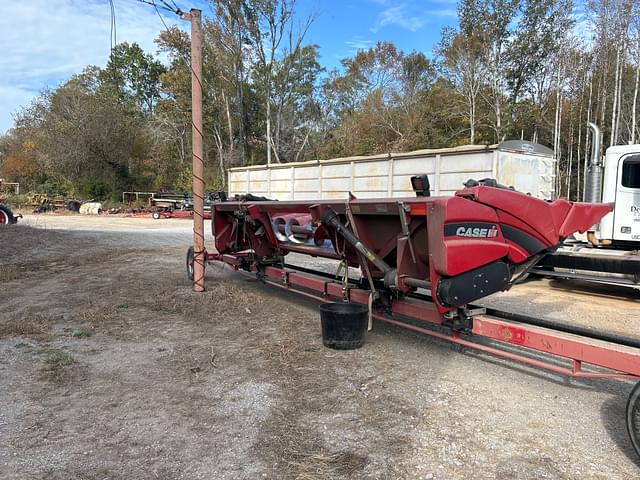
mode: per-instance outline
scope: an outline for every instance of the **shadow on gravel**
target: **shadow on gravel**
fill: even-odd
[[[626,405],[630,388],[626,388],[623,393],[612,396],[603,403],[601,409],[601,415],[602,421],[612,439],[618,447],[634,464],[640,468],[640,458],[633,448],[626,427]]]
[[[551,279],[548,284],[552,289],[574,294],[587,298],[594,297],[610,298],[629,301],[634,303],[640,302],[640,291],[636,289],[621,286],[604,284],[579,280]]]

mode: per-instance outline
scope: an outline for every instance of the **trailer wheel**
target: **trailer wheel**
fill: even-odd
[[[7,206],[3,205],[0,204],[0,225],[8,225],[16,223],[16,220],[11,210]]]
[[[70,200],[67,204],[67,209],[72,212],[79,212],[81,206],[81,202],[74,200]]]
[[[152,214],[152,218],[157,220],[161,218],[161,216],[159,212],[153,212]]]
[[[192,281],[194,280],[194,247],[191,245],[188,249],[186,259],[187,278]]]
[[[638,382],[630,393],[627,404],[626,411],[626,420],[627,428],[633,447],[636,452],[640,457],[640,382]]]

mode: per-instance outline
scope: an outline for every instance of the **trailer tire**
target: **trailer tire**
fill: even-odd
[[[194,247],[190,246],[187,251],[186,260],[187,278],[191,281],[195,280],[194,279],[194,258],[195,256],[194,251]]]
[[[81,202],[74,200],[72,200],[67,203],[67,209],[72,212],[79,212],[81,206]]]
[[[159,212],[153,212],[152,214],[152,218],[157,220],[161,218],[161,216]]]
[[[631,442],[636,454],[640,456],[640,381],[634,387],[631,392],[628,399],[626,409],[626,422],[627,428]]]
[[[9,225],[14,224],[16,223],[16,219],[11,211],[8,206],[0,204],[0,225]]]

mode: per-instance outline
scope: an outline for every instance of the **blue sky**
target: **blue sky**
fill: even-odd
[[[456,0],[408,0],[404,1],[380,0],[341,0],[310,1],[301,1],[298,9],[301,17],[316,10],[318,15],[308,34],[309,41],[320,45],[321,63],[330,68],[338,65],[341,58],[352,55],[359,49],[368,48],[381,40],[389,40],[405,51],[418,50],[430,55],[434,44],[439,40],[440,32],[444,25],[456,25]]]
[[[107,0],[0,0],[0,104],[0,134],[13,125],[12,114],[28,103],[45,87],[54,87],[89,64],[103,66],[108,58],[110,45],[110,8]],[[359,49],[370,47],[380,40],[390,40],[405,51],[420,50],[429,55],[442,27],[456,24],[456,0],[297,0],[297,15],[301,19],[314,12],[317,16],[308,33],[307,40],[320,45],[321,63],[328,69],[338,66],[341,58],[352,55]],[[131,0],[114,0],[118,41],[138,42],[145,50],[155,54],[156,50],[153,40],[163,27],[153,7]],[[201,7],[205,15],[211,14],[208,2],[201,0],[175,0],[185,10],[193,6]],[[167,12],[162,11],[168,24],[185,24]]]

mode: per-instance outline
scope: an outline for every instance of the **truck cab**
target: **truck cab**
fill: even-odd
[[[602,201],[608,203],[615,203],[615,209],[601,220],[600,224],[599,239],[608,240],[613,243],[622,244],[629,242],[640,243],[640,145],[610,146],[606,151],[604,161],[604,173],[602,195]]]

